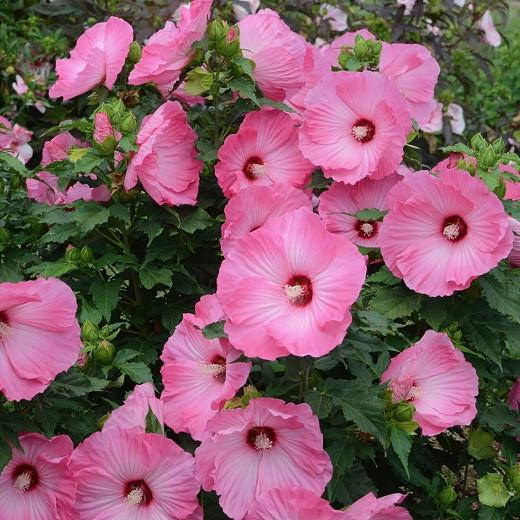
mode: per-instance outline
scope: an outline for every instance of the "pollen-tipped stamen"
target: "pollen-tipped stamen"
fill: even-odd
[[[26,492],[32,487],[33,481],[31,474],[28,472],[24,472],[17,476],[13,484],[16,489],[22,493]]]
[[[145,495],[144,491],[141,487],[137,487],[129,492],[127,496],[128,503],[131,505],[135,506],[139,506],[143,503],[145,499]]]

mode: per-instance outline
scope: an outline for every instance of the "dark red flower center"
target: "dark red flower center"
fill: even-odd
[[[354,226],[360,238],[367,239],[371,238],[377,234],[379,222],[372,220],[362,221],[364,220],[357,220]]]
[[[372,140],[375,134],[376,129],[374,124],[370,121],[366,119],[360,119],[355,122],[352,128],[352,135],[355,140],[364,143],[366,143]]]
[[[250,429],[247,434],[247,442],[249,446],[257,451],[268,451],[273,448],[276,442],[276,437],[275,433],[273,429],[269,427],[263,427],[257,426]]]
[[[212,374],[215,379],[221,382],[224,382],[226,378],[226,359],[219,355],[216,355],[207,366],[208,371]]]
[[[264,163],[258,156],[254,156],[249,158],[246,162],[243,167],[243,172],[246,177],[247,178],[252,181],[256,180],[262,176],[264,172],[265,166],[264,168]]]
[[[467,225],[461,217],[457,215],[453,215],[444,219],[443,224],[442,222],[441,232],[445,239],[451,242],[456,242],[462,239],[466,236],[467,232]]]
[[[132,505],[138,507],[145,506],[149,505],[153,498],[152,492],[144,480],[136,480],[127,483],[125,487],[124,493],[127,501]]]
[[[29,491],[33,489],[37,486],[39,482],[39,478],[37,470],[31,465],[22,464],[16,467],[12,474],[13,485],[19,492],[24,493]]]
[[[312,283],[308,277],[300,275],[296,275],[291,277],[284,287],[285,293],[290,303],[299,306],[304,306],[308,304],[312,301],[313,294]]]

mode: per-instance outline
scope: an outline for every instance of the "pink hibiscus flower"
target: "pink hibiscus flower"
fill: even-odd
[[[76,485],[69,467],[69,461],[74,447],[69,437],[62,435],[48,439],[37,433],[28,433],[20,436],[19,441],[22,449],[13,448],[12,457],[0,475],[0,518],[8,520],[71,520],[76,518],[73,508],[76,491]]]
[[[179,102],[168,101],[162,105],[151,115],[144,119],[137,137],[138,150],[132,159],[127,171],[124,184],[127,191],[133,188],[139,180],[146,191],[156,203],[169,205],[196,204],[199,182],[199,176],[204,164],[196,158],[197,153],[194,146],[197,136],[188,123],[186,114]]]
[[[341,183],[333,183],[329,189],[320,196],[319,213],[329,232],[342,234],[355,244],[366,247],[379,247],[379,229],[382,218],[362,220],[355,217],[355,213],[367,209],[387,210],[387,198],[389,191],[401,178],[398,174],[393,174],[380,180],[365,179],[352,186]]]
[[[311,198],[301,190],[287,186],[280,185],[274,190],[269,186],[259,186],[254,185],[242,190],[229,201],[224,210],[226,218],[222,231],[221,249],[225,255],[234,247],[242,237],[259,228],[270,218],[282,215],[292,210],[304,207],[311,208]]]
[[[44,143],[42,154],[41,166],[46,166],[54,162],[63,161],[67,159],[70,151],[73,147],[80,148],[87,146],[87,145],[76,138],[68,131],[64,131]]]
[[[508,218],[499,199],[489,191],[482,181],[461,170],[449,170],[436,177],[426,172],[418,172],[408,176],[393,188],[388,199],[390,209],[381,226],[379,243],[385,263],[395,276],[402,278],[407,286],[413,290],[431,296],[446,296],[467,288],[473,280],[497,266],[500,260],[505,259],[511,250],[513,239]]]
[[[353,184],[368,176],[381,178],[394,172],[402,159],[407,135],[411,128],[411,119],[406,104],[393,82],[378,73],[370,72],[336,72],[327,74],[305,97],[304,123],[300,130],[299,143],[304,156],[323,169],[325,175],[349,184]]]
[[[427,123],[430,117],[432,108],[431,103],[433,99],[435,86],[440,72],[440,67],[427,48],[419,44],[383,43],[379,67],[382,74],[394,81],[403,97],[407,100],[410,112],[420,125]]]
[[[341,342],[351,321],[350,307],[357,299],[366,275],[365,260],[352,243],[342,236],[328,232],[320,218],[309,209],[301,208],[269,220],[259,229],[242,238],[229,253],[221,266],[217,281],[217,295],[228,317],[225,329],[232,344],[249,356],[272,360],[288,354],[319,357],[326,354]]]
[[[256,499],[271,489],[281,487],[302,487],[320,497],[332,474],[332,467],[329,457],[323,448],[323,440],[318,421],[307,404],[297,405],[270,398],[258,398],[250,401],[246,409],[223,410],[207,425],[213,436],[203,441],[195,453],[196,473],[206,491],[215,490],[220,497],[220,505],[226,514],[236,520],[241,520]]]
[[[295,122],[288,115],[281,111],[266,108],[247,114],[237,133],[228,136],[218,152],[219,161],[214,169],[219,183],[225,195],[229,198],[245,187],[253,185],[264,185],[284,184],[296,187],[301,187],[310,182],[310,176],[314,168],[311,163],[304,158],[298,147],[298,135]]]
[[[277,13],[269,9],[265,9],[241,19],[238,24],[240,32],[240,44],[244,57],[252,60],[255,64],[253,75],[260,88],[265,96],[276,101],[281,101],[297,92],[304,84],[304,62],[306,50],[306,44],[304,38],[290,29],[281,19]]]
[[[413,404],[415,408],[414,420],[420,425],[423,435],[431,436],[436,435],[454,426],[470,424],[476,415],[475,397],[478,393],[478,378],[475,370],[471,364],[465,360],[463,354],[455,348],[447,335],[429,329],[418,342],[392,358],[389,367],[381,376],[381,383],[389,381],[389,388],[392,392],[394,402],[407,402]]]
[[[146,430],[146,421],[148,413],[151,411],[155,416],[161,425],[164,425],[163,410],[163,402],[156,398],[154,388],[151,383],[144,383],[146,384],[136,385],[134,389],[126,399],[123,405],[113,410],[103,426],[103,430],[111,428],[126,428],[124,429],[137,428],[145,433]]]
[[[197,494],[201,488],[194,476],[194,461],[192,456],[183,450],[173,441],[161,435],[141,432],[135,429],[111,428],[105,431],[94,433],[76,448],[72,457],[71,468],[78,485],[76,507],[81,520],[148,520],[152,518],[187,520],[198,510]]]
[[[191,3],[180,8],[180,19],[177,25],[171,21],[167,21],[164,28],[152,35],[143,49],[141,58],[129,75],[129,85],[139,85],[147,83],[154,83],[160,89],[163,94],[167,94],[173,85],[178,79],[183,69],[190,63],[194,55],[193,44],[197,41],[202,39],[206,31],[211,9],[212,0],[193,0]]]
[[[520,222],[513,218],[509,217],[510,226],[513,233],[513,245],[510,253],[508,257],[509,262],[511,266],[516,267],[520,267]]]
[[[313,492],[303,488],[295,487],[285,487],[272,489],[262,494],[251,506],[244,520],[318,520],[335,520],[344,519],[345,513],[333,509],[328,502],[322,499]]]
[[[18,158],[24,165],[29,161],[33,154],[32,147],[28,144],[32,137],[33,133],[21,126],[15,123],[13,127],[11,122],[2,116],[0,116],[0,151],[8,153],[14,157]]]
[[[11,283],[0,283],[0,389],[8,400],[30,399],[47,388],[57,374],[68,369],[75,364],[82,346],[80,338],[80,329],[76,317],[77,304],[75,296],[70,287],[58,279],[52,278],[46,279],[40,278],[34,281]]]
[[[210,340],[205,338],[201,330],[206,324],[204,319],[192,314],[184,314],[183,319],[167,342],[161,358],[164,363],[161,371],[165,387],[161,399],[164,405],[165,421],[176,432],[188,432],[195,440],[203,440],[207,435],[207,424],[218,412],[227,400],[231,399],[247,380],[252,363],[236,362],[242,354],[233,348],[227,339],[219,338]],[[204,310],[209,304],[214,306],[215,317],[219,315],[220,306],[212,294],[199,304]]]
[[[402,502],[407,496],[397,493],[378,498],[374,494],[370,492],[347,508],[343,516],[344,520],[413,520],[409,512],[405,508],[395,505]]]
[[[57,81],[49,91],[49,97],[54,98],[63,97],[63,100],[68,100],[80,95],[102,84],[111,91],[116,80],[124,65],[133,37],[133,28],[124,20],[117,17],[111,17],[105,22],[96,24],[85,31],[78,39],[75,47],[70,53],[70,57],[66,59],[59,59],[56,63]]]
[[[516,411],[520,411],[520,378],[519,377],[515,383],[512,386],[508,395],[508,403],[511,408]]]

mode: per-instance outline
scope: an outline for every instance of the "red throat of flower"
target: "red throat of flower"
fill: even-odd
[[[203,364],[201,367],[204,372],[212,375],[214,379],[220,382],[225,382],[226,376],[226,361],[221,355],[217,355],[212,358],[210,363]]]
[[[254,181],[260,178],[264,173],[265,169],[264,162],[258,156],[254,156],[249,158],[246,162],[243,167],[243,173],[249,180]]]
[[[261,427],[257,426],[250,429],[247,434],[247,442],[250,447],[257,451],[262,452],[266,452],[271,450],[275,446],[276,442],[276,437],[275,433],[273,429],[269,427]]]
[[[370,121],[366,119],[360,119],[354,123],[351,131],[354,139],[359,142],[364,143],[370,142],[373,138],[375,134],[375,125]]]
[[[462,240],[466,236],[467,232],[467,225],[461,217],[457,215],[453,215],[444,219],[441,229],[441,233],[445,239],[451,242],[456,242]]]
[[[284,287],[286,296],[290,303],[297,306],[306,306],[312,301],[313,293],[312,283],[308,277],[301,275],[294,275],[287,283]]]
[[[378,227],[379,223],[377,221],[369,220],[367,221],[357,220],[354,226],[357,233],[360,238],[367,239],[373,238],[378,232]]]
[[[5,312],[0,311],[0,339],[7,336],[7,335],[9,331],[9,321],[7,316]]]
[[[21,493],[25,493],[30,491],[36,487],[39,483],[39,476],[37,471],[34,467],[30,465],[23,464],[16,467],[12,475],[13,486],[17,491]]]
[[[144,507],[150,504],[153,498],[152,492],[144,480],[136,480],[127,483],[124,490],[125,498],[130,505],[137,507]]]

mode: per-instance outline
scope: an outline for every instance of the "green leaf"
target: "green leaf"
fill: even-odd
[[[305,393],[304,398],[305,402],[310,405],[315,415],[322,419],[326,418],[330,413],[332,409],[333,405],[333,401],[330,395],[316,390],[310,390]]]
[[[203,334],[206,339],[227,338],[227,335],[224,330],[224,326],[227,320],[222,320],[220,321],[214,322],[207,325],[202,329]]]
[[[479,499],[482,504],[490,507],[499,508],[504,507],[511,497],[511,495],[504,484],[502,475],[498,473],[488,473],[487,475],[477,480],[477,486]]]
[[[497,452],[494,446],[495,441],[492,435],[480,428],[477,429],[470,432],[468,446],[468,453],[474,458],[478,460],[492,459],[496,456]]]
[[[240,69],[244,74],[248,76],[252,79],[254,80],[254,71],[255,65],[254,61],[248,59],[243,57],[238,57],[233,60],[233,61]]]
[[[14,171],[24,177],[28,177],[28,170],[22,162],[16,158],[5,152],[0,152],[0,168],[3,171]]]
[[[498,509],[493,507],[482,506],[479,511],[478,520],[506,520],[505,511],[503,508]]]
[[[398,287],[385,287],[378,289],[376,296],[369,303],[370,308],[377,311],[391,319],[400,318],[409,316],[414,312],[419,310],[422,300],[422,295],[415,293],[405,287],[402,286]]]
[[[107,322],[109,322],[113,309],[117,306],[121,281],[119,280],[114,280],[107,282],[97,279],[93,281],[90,287],[90,293],[92,296],[95,305]]]
[[[110,214],[109,210],[97,203],[93,202],[86,202],[80,201],[72,214],[73,221],[77,223],[79,230],[84,233],[90,232],[97,226],[105,223],[108,221]]]
[[[150,407],[149,408],[146,418],[146,430],[145,428],[146,433],[153,433],[157,434],[164,435],[164,428]]]
[[[402,464],[408,478],[410,478],[409,470],[408,465],[408,459],[411,449],[411,445],[412,445],[410,436],[402,429],[398,425],[392,424],[390,430],[390,438],[392,447],[399,459]]]
[[[244,78],[236,78],[230,81],[229,84],[230,87],[233,91],[238,92],[241,97],[252,100],[256,105],[260,106],[260,103],[256,94],[256,87],[254,82],[243,77]]]
[[[117,367],[121,367],[122,365],[135,358],[141,356],[141,353],[137,351],[129,349],[122,349],[117,351],[117,353],[113,361],[113,365]]]
[[[287,113],[295,113],[295,110],[294,110],[288,105],[282,102],[280,102],[274,101],[268,98],[262,97],[258,100],[261,106],[268,106],[279,109],[280,110]]]
[[[386,266],[383,266],[375,273],[367,277],[366,281],[370,283],[374,282],[381,283],[387,285],[393,286],[401,283],[401,280],[393,275]]]
[[[109,381],[87,376],[79,370],[64,374],[60,374],[52,384],[52,390],[57,393],[62,393],[69,396],[83,396],[93,392],[98,392],[104,390],[109,383]]]
[[[200,207],[192,208],[183,212],[179,212],[180,220],[179,228],[188,233],[191,234],[198,230],[203,230],[211,226],[214,222],[212,218],[205,210]]]
[[[479,283],[485,298],[491,308],[510,317],[515,322],[520,323],[520,274],[515,270],[510,270],[496,269],[479,279]]]
[[[153,382],[153,378],[150,369],[147,365],[142,362],[129,362],[120,366],[121,372],[129,376],[131,380],[138,384],[141,384],[147,382]]]
[[[354,215],[358,220],[365,221],[378,220],[384,217],[387,212],[386,211],[382,211],[376,208],[369,208],[358,211]]]
[[[44,277],[56,277],[58,278],[71,271],[77,269],[77,265],[67,260],[63,259],[55,262],[43,262],[26,270],[31,274],[39,274]]]
[[[172,272],[170,269],[162,267],[157,267],[153,265],[146,265],[139,273],[139,277],[142,284],[145,289],[151,289],[156,285],[161,284],[171,288],[172,285]]]

